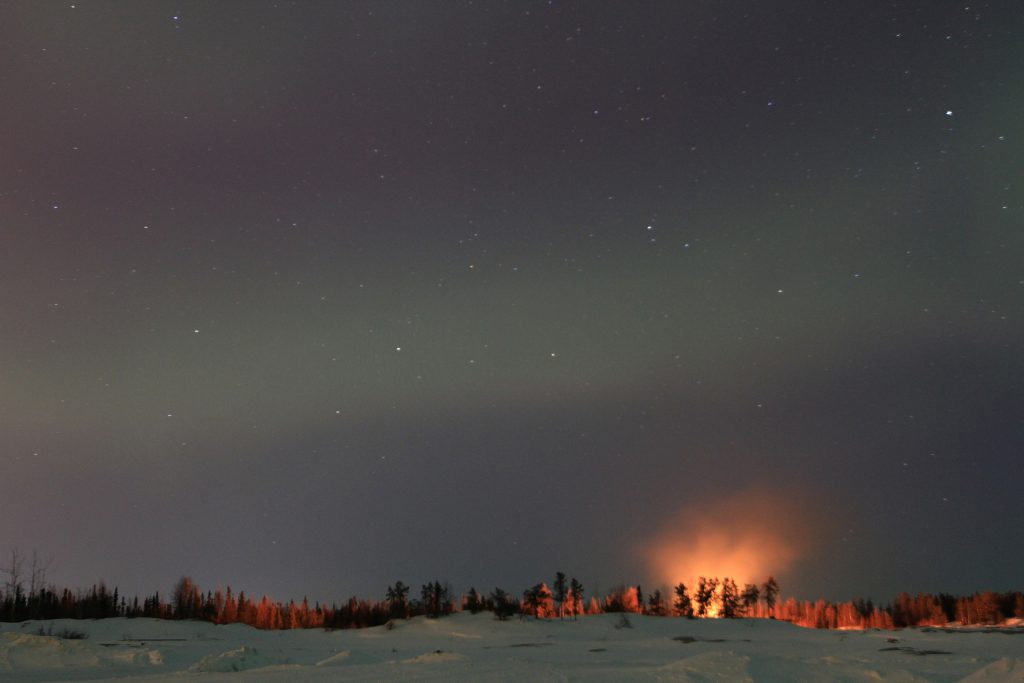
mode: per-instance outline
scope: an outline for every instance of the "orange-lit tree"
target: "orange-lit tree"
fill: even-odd
[[[569,594],[569,602],[572,615],[575,621],[577,616],[583,613],[584,587],[574,576],[570,581]]]

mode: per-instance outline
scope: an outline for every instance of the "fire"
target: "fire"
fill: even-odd
[[[647,546],[647,559],[655,578],[671,586],[681,582],[686,584],[692,596],[698,577],[729,577],[735,580],[741,590],[746,583],[760,584],[770,575],[778,575],[793,567],[813,542],[815,525],[811,522],[805,501],[776,493],[746,492],[723,499],[691,505],[683,510],[665,526]]]

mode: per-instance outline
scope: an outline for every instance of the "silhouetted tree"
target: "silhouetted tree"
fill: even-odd
[[[699,577],[696,598],[697,608],[696,612],[698,617],[704,617],[708,614],[708,609],[715,594],[718,584],[718,578],[707,579],[704,577]]]
[[[437,618],[451,613],[452,609],[450,594],[450,589],[446,584],[442,584],[439,580],[423,585],[421,591],[421,604],[425,615],[431,618]]]
[[[574,621],[577,617],[581,612],[582,614],[584,595],[584,587],[574,576],[570,582],[570,587],[571,607]]]
[[[566,575],[562,572],[558,570],[553,586],[553,599],[557,605],[559,619],[563,619],[564,605],[567,594],[567,588]]]
[[[660,589],[656,589],[648,598],[647,613],[654,616],[664,616],[665,612],[664,603]]]
[[[751,615],[755,609],[760,597],[760,591],[757,585],[749,583],[745,585],[740,597],[744,610],[744,614]]]
[[[739,612],[739,593],[738,588],[735,582],[732,578],[726,577],[722,579],[721,586],[720,597],[721,609],[720,616],[724,618],[735,618]]]
[[[23,591],[22,558],[18,548],[12,548],[10,552],[10,559],[8,564],[2,571],[6,575],[3,594],[5,602],[9,602],[9,610],[12,617],[20,614],[21,610],[20,606],[23,600]]]
[[[389,615],[393,618],[409,618],[409,609],[408,596],[410,587],[398,580],[394,585],[387,588],[386,599]]]
[[[536,617],[539,609],[540,601],[540,593],[541,585],[538,584],[524,591],[522,603],[523,611],[531,614]]]
[[[774,609],[779,592],[779,588],[778,584],[773,576],[770,575],[762,587],[762,594],[769,616],[773,616],[772,613]]]
[[[480,597],[475,588],[471,587],[467,594],[463,604],[463,609],[468,611],[473,614],[477,614],[482,609],[483,605]]]
[[[208,591],[201,610],[202,619],[211,622],[215,622],[218,614],[223,610],[223,595],[219,589],[215,592]]]
[[[675,598],[673,602],[673,607],[678,615],[687,618],[693,618],[694,614],[691,600],[684,583],[681,582],[674,587]]]
[[[495,588],[489,597],[489,601],[497,619],[502,621],[506,620],[521,609],[519,603],[500,588]]]
[[[626,589],[624,585],[621,584],[611,589],[605,597],[603,608],[606,613],[620,613],[626,611],[625,597]]]

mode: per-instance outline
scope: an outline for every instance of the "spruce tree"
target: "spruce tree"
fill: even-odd
[[[687,592],[687,587],[681,582],[675,586],[674,590],[676,597],[673,603],[673,607],[680,616],[689,618],[693,618],[694,614],[691,599]]]
[[[698,617],[703,617],[707,616],[709,607],[717,588],[718,582],[717,578],[707,579],[704,577],[699,577],[696,598],[697,608],[696,612]]]
[[[572,609],[574,621],[576,619],[578,614],[580,614],[583,608],[583,597],[584,587],[574,576],[570,582],[570,588],[572,599]]]
[[[654,616],[664,616],[664,607],[663,600],[660,589],[656,589],[648,598],[647,613]]]
[[[489,599],[496,618],[502,621],[506,620],[518,610],[518,604],[505,591],[500,588],[497,588],[490,594]]]
[[[734,618],[738,615],[739,609],[739,594],[737,585],[733,579],[726,577],[721,581],[721,592],[720,596],[721,610],[720,616],[724,618]]]
[[[480,597],[475,588],[471,587],[468,592],[465,600],[463,608],[473,614],[479,613],[482,605]]]
[[[389,586],[386,593],[386,602],[388,603],[389,615],[393,618],[409,618],[408,603],[408,594],[411,587],[404,585],[402,581],[397,581],[393,586]]]

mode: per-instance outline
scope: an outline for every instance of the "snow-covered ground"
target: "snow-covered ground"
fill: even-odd
[[[1024,628],[1006,629],[1014,633],[976,630],[818,631],[767,620],[691,620],[630,615],[626,627],[615,614],[588,616],[577,621],[495,620],[491,614],[459,614],[438,620],[420,618],[395,623],[394,627],[326,632],[322,630],[261,631],[242,625],[217,626],[206,623],[127,619],[0,624],[0,680],[25,681],[115,680],[120,681],[177,681],[197,679],[224,681],[560,681],[795,682],[905,682],[1024,683]],[[57,634],[66,629],[88,633],[85,639],[63,639],[53,635],[37,635],[40,629]]]

